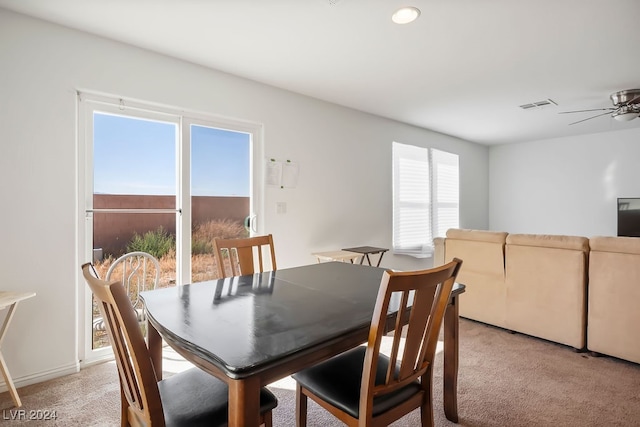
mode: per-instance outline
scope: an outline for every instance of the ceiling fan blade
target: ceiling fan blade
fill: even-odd
[[[569,111],[559,112],[558,114],[577,113],[584,112],[603,111],[613,111],[617,109],[618,108],[602,108],[598,109],[594,109],[582,110]]]
[[[581,120],[571,123],[568,125],[572,125],[576,124],[599,117],[610,114],[610,112],[605,112],[607,113],[604,113],[597,115]]]

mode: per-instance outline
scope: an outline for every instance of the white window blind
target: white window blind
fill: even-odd
[[[413,146],[394,142],[392,147],[393,157],[393,251],[397,254],[403,254],[421,258],[430,256],[433,252],[433,238],[445,235],[447,228],[458,228],[459,185],[458,156],[454,154],[432,149]]]
[[[446,231],[450,228],[459,228],[459,174],[458,155],[434,149],[431,152],[432,175],[435,198],[433,202],[433,228],[435,231],[432,237],[445,237]]]

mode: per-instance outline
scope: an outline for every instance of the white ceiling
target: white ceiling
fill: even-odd
[[[612,107],[609,95],[619,90],[640,88],[640,0],[54,0],[0,0],[0,7],[47,20],[306,95],[484,144],[499,144],[640,127],[640,118],[623,124],[605,115],[573,126],[568,124],[599,113],[557,114],[561,111]],[[423,11],[417,22],[403,26],[391,23],[390,16],[398,6],[414,5]],[[524,111],[518,106],[552,98],[558,105]]]

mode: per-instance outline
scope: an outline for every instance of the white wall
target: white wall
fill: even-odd
[[[640,128],[587,135],[490,147],[490,229],[518,233],[566,234],[589,237],[598,235],[613,236],[617,235],[617,197],[640,197]]]
[[[336,106],[128,46],[19,15],[0,9],[0,142],[2,149],[0,161],[3,237],[0,246],[0,270],[3,279],[2,290],[35,290],[38,295],[20,306],[2,349],[18,387],[77,369],[77,298],[81,283],[77,264],[76,173],[76,89],[82,89],[263,123],[266,156],[297,161],[301,165],[299,187],[290,190],[266,189],[264,231],[274,234],[279,268],[315,262],[309,252],[355,245],[391,246],[391,142],[395,141],[437,148],[459,154],[461,170],[461,222],[464,227],[485,229],[488,225],[488,148],[464,141]],[[386,254],[382,265],[399,269],[429,267],[432,262]],[[276,215],[275,204],[281,201],[287,202],[287,214]]]

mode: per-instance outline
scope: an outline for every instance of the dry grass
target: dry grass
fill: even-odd
[[[209,280],[218,279],[217,262],[214,254],[201,254],[192,256],[192,282],[200,282]]]
[[[193,238],[194,240],[198,240],[202,239],[211,242],[216,238],[228,239],[231,238],[248,237],[248,233],[243,224],[238,222],[225,219],[222,220],[212,220],[202,224],[199,224],[194,227]]]

